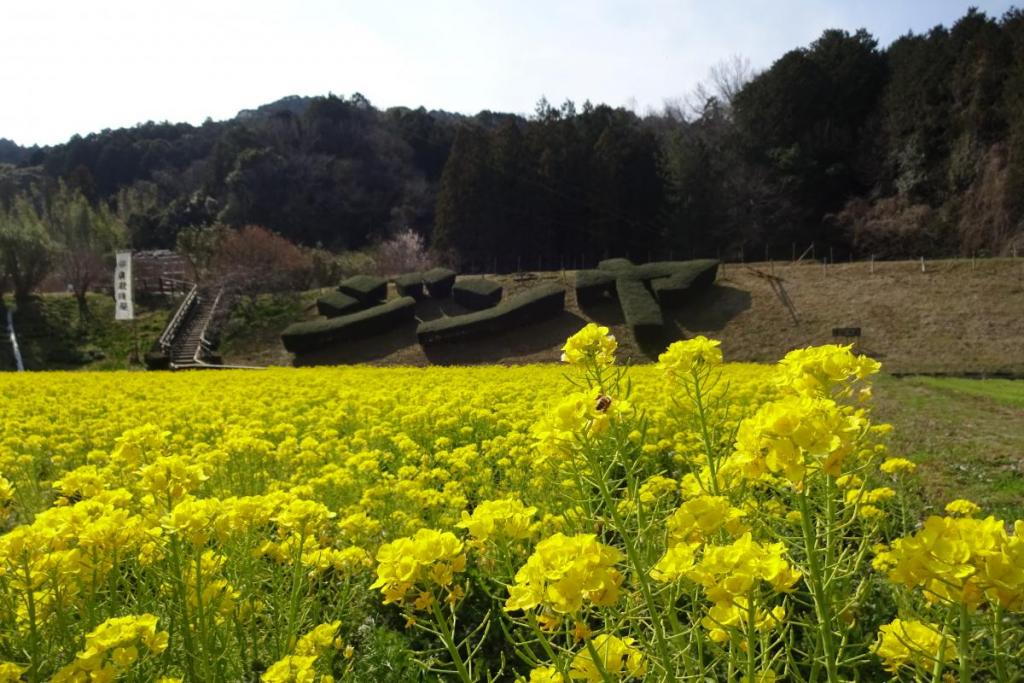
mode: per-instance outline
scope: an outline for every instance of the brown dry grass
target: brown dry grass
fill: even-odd
[[[695,302],[669,316],[669,339],[702,334],[722,340],[727,360],[771,363],[793,348],[835,341],[831,334],[833,327],[861,327],[860,349],[882,361],[887,371],[897,373],[1024,373],[1024,259],[966,260],[929,261],[923,274],[919,262],[876,262],[873,274],[869,263],[835,264],[825,269],[819,264],[761,263],[724,265],[714,286]],[[426,351],[415,342],[415,323],[378,337],[294,360],[280,345],[277,329],[264,330],[258,338],[238,341],[225,360],[234,363],[297,364],[366,363],[380,365],[401,365],[557,362],[565,338],[591,319],[608,325],[619,340],[624,355],[639,363],[650,360],[655,352],[638,350],[615,301],[581,312],[575,301],[572,272],[550,272],[496,277],[505,287],[505,296],[543,281],[556,281],[567,286],[566,312],[561,316],[495,339],[441,345]],[[452,301],[427,301],[419,305],[417,316],[426,319],[462,312]],[[758,275],[775,273],[792,305],[792,314],[766,279]]]

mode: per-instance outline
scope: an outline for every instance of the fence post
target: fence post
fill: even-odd
[[[925,260],[923,256],[921,256],[920,259],[920,268],[922,273],[926,272]]]
[[[870,274],[873,275],[874,273],[874,255],[873,253],[870,257]]]
[[[796,260],[796,249],[795,242],[791,242],[791,262],[795,262]]]

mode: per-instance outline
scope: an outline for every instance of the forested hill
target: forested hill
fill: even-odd
[[[571,262],[581,256],[671,254],[678,256],[734,255],[786,257],[812,243],[832,247],[837,258],[1003,253],[1024,242],[1024,13],[1014,10],[997,19],[972,10],[954,24],[880,46],[868,32],[825,31],[817,41],[784,54],[766,70],[755,75],[735,61],[720,67],[686,104],[643,115],[602,105],[540,102],[531,117],[485,112],[470,116],[408,108],[377,109],[362,96],[292,97],[242,113],[230,120],[199,125],[153,123],[74,138],[58,146],[25,149],[0,138],[0,201],[26,191],[46,192],[60,177],[96,202],[110,202],[128,224],[135,247],[172,246],[183,226],[262,224],[299,243],[357,249],[408,226],[422,232],[434,248],[463,263],[489,263],[496,257]],[[665,83],[665,92],[678,91],[680,83]]]

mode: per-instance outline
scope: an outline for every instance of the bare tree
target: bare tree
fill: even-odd
[[[237,229],[225,229],[217,242],[211,263],[211,269],[219,282],[230,286],[239,293],[248,295],[269,292],[278,292],[308,288],[312,280],[313,264],[309,254],[285,238],[261,226],[247,225]]]
[[[381,275],[389,276],[426,269],[430,267],[431,262],[425,246],[423,236],[411,229],[406,229],[397,233],[386,241],[378,245],[374,251],[374,259]]]
[[[757,75],[748,58],[735,54],[718,62],[710,68],[707,77],[696,85],[694,89],[686,98],[686,107],[692,117],[699,118],[711,107],[720,108],[727,116],[730,112],[733,100],[743,87]]]

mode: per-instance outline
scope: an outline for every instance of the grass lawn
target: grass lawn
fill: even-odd
[[[3,302],[14,309],[14,325],[26,369],[33,370],[89,369],[93,370],[141,368],[140,364],[132,364],[128,361],[135,348],[135,334],[137,334],[139,351],[144,355],[162,331],[171,311],[170,305],[163,303],[149,305],[136,301],[134,328],[132,322],[114,320],[114,299],[106,294],[89,294],[87,298],[90,316],[86,318],[80,316],[76,300],[68,294],[45,294],[34,297],[27,305],[16,307],[10,296]],[[9,344],[3,342],[0,346],[0,370],[15,369]],[[6,312],[2,312],[3,321],[0,325],[6,342]]]
[[[892,454],[906,457],[918,463],[924,514],[941,514],[945,504],[956,498],[968,498],[983,506],[984,511],[1010,520],[1024,519],[1024,381],[918,377],[895,378],[886,376],[879,379],[876,386],[875,420],[891,422],[895,428],[891,441]]]
[[[286,356],[280,337],[281,331],[290,324],[315,314],[316,298],[330,289],[302,291],[242,297],[233,307],[222,331],[220,352],[225,358],[225,362],[246,365],[286,364],[279,359]]]

